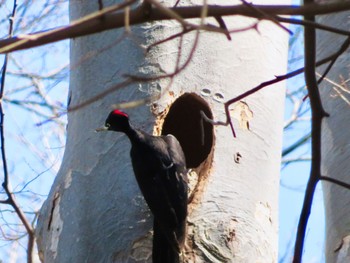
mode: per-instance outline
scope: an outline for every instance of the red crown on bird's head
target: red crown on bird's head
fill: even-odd
[[[112,111],[113,116],[114,115],[127,117],[128,119],[128,115],[124,112],[121,111],[117,109],[116,109]]]

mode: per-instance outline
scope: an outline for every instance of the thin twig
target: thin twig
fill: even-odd
[[[31,43],[39,41],[39,42],[43,41],[45,42],[38,45],[40,45],[55,42],[61,40],[66,39],[65,34],[74,33],[72,34],[78,36],[87,35],[83,33],[84,34],[80,35],[80,30],[84,28],[89,31],[89,27],[92,28],[97,24],[98,26],[107,24],[107,14],[111,13],[124,8],[136,2],[136,0],[129,0],[123,3],[114,5],[92,13],[78,20],[71,23],[70,25],[32,34],[22,35],[15,37],[15,41],[11,41],[12,38],[7,39],[0,42],[8,42],[3,45],[0,44],[0,53],[5,53],[9,52],[13,50],[17,50],[27,46],[31,47]],[[122,20],[117,22],[122,22],[120,26],[124,26],[124,13],[120,13],[121,17],[120,18]],[[104,19],[99,19],[104,16]]]
[[[282,161],[282,169],[283,169],[288,165],[292,163],[303,162],[310,162],[312,160],[311,156],[298,156],[300,157],[290,158],[283,158]]]
[[[239,101],[255,93],[264,88],[293,77],[298,75],[304,72],[304,68],[300,68],[296,70],[283,75],[276,76],[275,79],[263,82],[257,86],[225,102],[224,104],[226,116],[226,122],[217,122],[208,118],[202,117],[207,121],[215,125],[221,125],[225,126],[230,125],[232,132],[234,137],[236,137],[229,110],[230,105]],[[333,60],[338,57],[340,52],[344,52],[350,44],[346,39],[341,48],[337,51],[329,56],[315,63],[316,66],[320,66]]]
[[[250,8],[260,16],[261,16],[266,19],[271,21],[279,27],[283,29],[285,31],[291,35],[293,34],[293,32],[281,24],[279,22],[274,15],[269,14],[263,11],[258,8],[256,8],[253,4],[249,3],[244,0],[241,0],[242,3]]]
[[[349,36],[350,35],[350,31],[344,30],[326,25],[325,25],[311,21],[306,20],[302,20],[293,18],[282,17],[280,16],[276,16],[276,20],[280,21],[278,22],[283,22],[291,24],[302,25],[306,27],[311,27],[322,30],[335,33],[337,34]]]
[[[296,70],[291,72],[284,75],[276,76],[275,79],[270,80],[266,81],[234,98],[233,98],[229,100],[224,103],[227,120],[226,121],[226,125],[230,124],[232,130],[234,135],[234,132],[231,117],[229,111],[229,106],[234,103],[239,101],[246,97],[247,97],[268,86],[272,85],[279,82],[293,77],[304,72],[305,68],[300,68]],[[316,66],[320,66],[330,61],[339,56],[339,54],[340,50],[346,50],[346,48],[344,48],[350,46],[350,42],[346,41],[345,41],[341,48],[341,49],[337,51],[329,56],[315,63]]]
[[[190,32],[196,29],[192,28],[186,28],[182,30],[184,31],[179,32],[164,39],[158,41],[149,45],[146,49],[146,52],[148,52],[154,47],[167,42],[179,37],[181,37]]]
[[[189,64],[192,60],[192,58],[198,45],[200,30],[198,29],[197,28],[195,38],[193,42],[192,47],[190,51],[188,56],[185,61],[181,66],[177,62],[176,65],[175,69],[173,72],[161,75],[153,76],[139,76],[126,74],[125,76],[134,81],[146,82],[169,78],[173,78],[176,75],[183,71]]]
[[[221,16],[218,16],[214,17],[215,19],[218,23],[221,29],[222,28],[225,32],[227,33],[225,33],[228,40],[231,41],[232,39],[230,35],[230,33],[223,18]]]
[[[203,119],[207,122],[213,125],[214,126],[226,126],[228,125],[227,122],[217,121],[215,121],[211,119],[207,116],[206,115],[203,111],[200,111],[200,114],[202,118]]]
[[[338,58],[347,50],[350,44],[350,36],[349,36],[342,45],[341,47],[336,54],[329,65],[327,67],[322,76],[319,78],[318,83],[319,84],[320,84],[329,72]]]
[[[303,136],[303,137],[299,139],[290,146],[282,151],[282,157],[283,157],[294,151],[294,150],[298,148],[309,141],[311,137],[311,133],[309,133]]]
[[[2,69],[0,89],[0,133],[1,151],[2,163],[4,175],[4,180],[2,186],[7,196],[7,199],[0,201],[0,203],[7,204],[11,206],[15,211],[22,223],[25,228],[28,235],[27,258],[27,263],[32,263],[33,258],[34,240],[34,232],[33,228],[29,222],[21,209],[18,204],[13,193],[11,192],[10,187],[5,147],[4,126],[4,115],[2,101],[4,93],[6,74],[7,67],[8,61],[8,54],[6,54],[4,59],[4,63]],[[13,24],[16,12],[17,6],[17,2],[18,1],[14,0],[12,13],[9,22],[9,35],[11,38],[13,31]]]
[[[58,113],[54,116],[44,121],[37,123],[36,126],[41,126],[50,122],[60,117],[65,115],[69,112],[73,112],[77,110],[81,109],[103,98],[108,95],[133,83],[132,79],[129,78],[119,83],[114,85],[106,90],[81,103],[74,105],[68,107],[67,111],[65,111]],[[125,107],[131,107],[129,106],[129,102],[127,106],[126,104]]]
[[[350,190],[350,184],[344,182],[336,179],[334,178],[329,177],[325,176],[320,176],[319,179],[321,180],[330,182],[345,188]]]
[[[103,0],[98,0],[99,10],[101,11],[104,7]]]
[[[129,79],[126,80],[115,85],[91,98],[77,105],[74,105],[68,108],[68,112],[72,112],[87,106],[100,99],[111,93],[116,91],[127,86],[131,84],[133,82]]]

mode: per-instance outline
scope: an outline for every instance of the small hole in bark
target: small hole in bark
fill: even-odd
[[[179,141],[186,157],[187,168],[195,168],[197,167],[206,160],[213,146],[214,137],[213,132],[213,126],[209,123],[203,121],[204,134],[202,134],[201,119],[200,111],[204,112],[206,116],[212,119],[212,113],[206,101],[196,94],[194,93],[186,93],[181,96],[172,104],[166,117],[165,118],[162,130],[162,135],[171,134],[175,136]]]

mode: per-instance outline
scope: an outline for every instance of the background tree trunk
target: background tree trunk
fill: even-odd
[[[350,116],[349,111],[350,99],[348,82],[349,78],[349,51],[345,51],[339,58],[328,74],[326,78],[320,86],[320,90],[322,95],[322,99],[325,109],[331,116],[323,120],[322,139],[322,175],[337,179],[344,182],[349,183],[350,156],[349,143]],[[326,220],[326,262],[350,262],[350,209],[349,205],[350,195],[350,191],[337,185],[327,182],[323,182],[323,186]],[[319,31],[317,41],[318,59],[322,59],[338,50],[347,37],[323,31]],[[320,23],[345,30],[349,30],[349,12],[343,12],[330,15],[320,16],[318,20]],[[323,74],[325,66],[316,69],[318,73]]]
[[[259,33],[254,29],[232,35],[232,42],[221,34],[201,32],[198,44],[188,67],[174,78],[169,89],[170,80],[164,79],[149,84],[135,83],[124,89],[113,93],[87,107],[68,114],[67,142],[62,166],[49,195],[40,213],[37,230],[38,246],[42,260],[48,262],[151,262],[151,215],[142,198],[132,171],[128,152],[130,147],[127,137],[115,133],[95,134],[94,129],[103,124],[112,104],[143,98],[160,90],[164,94],[157,102],[127,111],[136,127],[158,134],[175,133],[185,150],[188,165],[191,170],[191,181],[195,185],[188,219],[189,231],[186,254],[187,262],[277,262],[278,194],[284,103],[284,84],[269,87],[232,106],[232,114],[238,138],[233,138],[230,127],[204,125],[204,146],[201,142],[200,109],[216,120],[225,120],[224,102],[286,71],[288,34],[275,24],[268,22],[258,22]],[[77,105],[119,82],[125,73],[150,76],[172,72],[175,68],[180,45],[182,65],[191,53],[196,33],[187,34],[182,41],[178,39],[155,47],[145,56],[144,47],[182,30],[174,21],[163,21],[132,27],[132,35],[118,42],[124,30],[117,30],[72,40],[71,45],[70,105]],[[71,20],[75,19],[98,9],[97,1],[82,4],[78,1],[70,1]],[[239,17],[224,19],[229,28],[241,29],[254,24],[255,20]],[[232,4],[232,1],[220,1],[220,4]],[[191,1],[192,4],[202,4],[202,1]]]

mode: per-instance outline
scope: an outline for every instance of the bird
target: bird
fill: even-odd
[[[154,217],[153,228],[153,236],[152,259],[152,263],[180,263],[183,257],[183,249],[185,245],[188,195],[188,187],[186,161],[184,153],[178,140],[172,135],[153,136],[139,129],[134,128],[130,123],[128,114],[117,109],[110,112],[103,126],[95,131],[110,131],[121,132],[127,135],[131,143],[130,157],[136,180],[143,196]]]

